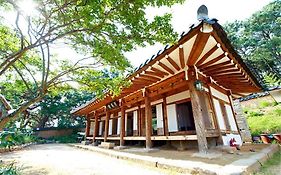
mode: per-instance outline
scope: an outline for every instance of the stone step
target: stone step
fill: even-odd
[[[108,149],[113,149],[115,145],[115,143],[107,142],[101,142],[101,144],[97,147]]]

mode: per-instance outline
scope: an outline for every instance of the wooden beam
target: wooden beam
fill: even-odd
[[[174,71],[164,64],[159,61],[158,65],[160,66],[165,70],[171,74],[174,74]]]
[[[159,69],[152,67],[151,66],[151,70],[162,74],[166,76],[169,75],[167,72],[159,70]]]
[[[216,44],[215,46],[208,51],[196,64],[196,66],[200,66],[203,62],[207,60],[208,57],[209,59],[209,56],[213,54],[219,47],[218,48]]]
[[[149,97],[148,90],[145,90],[145,108],[146,120],[145,124],[146,128],[146,148],[148,149],[152,148],[152,143],[151,139],[152,131],[152,115],[151,102]]]
[[[163,104],[162,102],[163,107],[162,105],[163,113],[163,121],[164,131],[164,135],[167,136],[169,135],[168,126],[168,119],[167,104],[166,98],[164,95],[163,100]]]
[[[189,57],[187,61],[187,65],[189,66],[193,66],[201,54],[204,49],[210,35],[209,33],[205,33],[199,32],[196,38],[191,51]]]
[[[108,141],[107,140],[109,129],[109,121],[110,115],[109,111],[106,111],[105,125],[105,129],[104,134],[105,132],[104,137],[104,142]]]
[[[121,102],[121,120],[120,135],[120,146],[124,146],[125,144],[124,138],[125,134],[125,103],[123,99]]]
[[[178,71],[180,70],[180,68],[176,62],[169,56],[167,55],[166,57],[170,64]]]
[[[219,61],[226,56],[225,55],[224,53],[211,60],[197,67],[200,69],[203,69]]]
[[[202,107],[200,103],[200,96],[202,96],[201,92],[196,90],[194,86],[194,83],[196,79],[196,75],[197,73],[195,68],[194,67],[190,67],[188,70],[188,78],[189,80],[187,84],[190,92],[190,96],[191,100],[193,114],[196,131],[196,133],[198,140],[198,148],[200,153],[205,153],[205,155],[208,151],[208,145],[207,140],[206,131],[204,123],[203,115],[202,111]]]
[[[184,51],[183,46],[181,47],[179,47],[179,55],[181,67],[183,69],[185,66],[184,53]]]

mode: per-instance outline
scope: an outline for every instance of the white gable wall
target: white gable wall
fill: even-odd
[[[112,135],[112,125],[113,123],[111,118],[109,121],[109,128],[108,135]]]
[[[138,128],[138,113],[139,112],[135,111],[133,113],[133,130],[137,130]]]
[[[157,106],[156,104],[156,110],[157,124],[157,128],[163,128],[163,117],[162,104],[158,104]]]
[[[214,104],[214,106],[218,122],[219,126],[220,129],[222,130],[226,130],[225,124],[221,109],[220,104],[218,100],[213,98]]]
[[[99,135],[102,135],[102,122],[99,122]]]
[[[233,115],[233,113],[230,105],[226,104],[225,105],[227,114],[229,123],[232,131],[238,131],[236,124],[235,119]]]
[[[117,125],[117,134],[120,134],[121,124],[121,117],[119,117],[117,121],[118,122]]]
[[[185,99],[190,98],[190,94],[188,90],[186,91],[185,91],[175,94],[171,96],[168,96],[166,99],[166,100],[168,104],[171,103]]]
[[[176,105],[174,104],[170,104],[172,105],[167,105],[168,121],[168,130],[169,132],[173,132],[178,131],[177,119],[176,114]]]

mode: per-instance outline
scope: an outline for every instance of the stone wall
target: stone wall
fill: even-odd
[[[244,115],[242,107],[239,101],[240,100],[234,100],[233,103],[234,110],[238,126],[242,139],[243,142],[252,142],[251,134],[250,131],[249,126],[246,119],[245,115]]]
[[[35,135],[42,138],[47,138],[59,136],[67,136],[72,134],[74,130],[73,128],[65,129],[57,129],[53,128],[55,129],[47,129],[36,131],[35,130]],[[78,129],[78,131],[83,131],[84,128],[80,128],[82,129]]]
[[[262,102],[266,102],[273,103],[274,101],[274,100],[271,95],[268,95],[261,97],[248,100],[240,102],[242,107],[245,108],[243,107],[251,108],[255,108],[259,107]]]

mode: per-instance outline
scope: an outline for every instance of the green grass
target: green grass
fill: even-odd
[[[281,171],[281,151],[278,151],[278,152],[274,154],[272,158],[271,158],[263,165],[258,173],[255,174],[258,175],[279,175]]]
[[[261,134],[264,133],[272,134],[281,132],[281,104],[279,104],[264,102],[263,104],[262,102],[258,108],[251,109],[249,108],[244,109],[249,126],[251,130],[252,135],[256,136]]]

